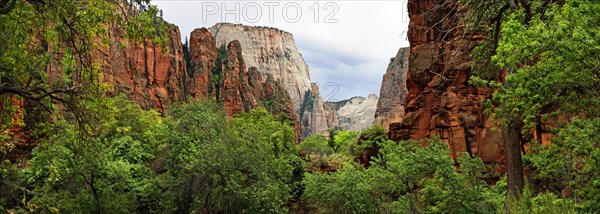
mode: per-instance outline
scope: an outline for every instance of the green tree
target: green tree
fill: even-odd
[[[211,80],[211,84],[209,86],[209,91],[215,93],[215,96],[216,100],[220,102],[222,99],[220,96],[220,89],[223,83],[222,84],[223,73],[226,68],[227,70],[228,60],[227,49],[224,43],[219,47],[218,52],[217,59],[214,67],[211,71],[211,75],[210,76]]]
[[[355,144],[358,139],[359,133],[355,131],[350,131],[338,130],[333,133],[333,136],[331,140],[330,138],[330,147],[332,147],[336,153],[350,153],[349,149],[349,145],[354,144]]]
[[[168,123],[171,131],[171,152],[170,171],[179,212],[196,212],[205,213],[224,212],[279,213],[286,212],[285,201],[290,197],[295,158],[294,133],[288,122],[282,122],[278,120],[263,109],[256,109],[249,113],[243,113],[236,116],[227,122],[224,114],[216,103],[209,101],[191,101],[193,102],[172,108],[169,112]]]
[[[28,206],[47,212],[64,212],[125,213],[136,212],[163,213],[172,208],[166,188],[159,177],[149,167],[151,161],[155,159],[156,149],[164,140],[160,131],[161,119],[156,111],[145,111],[122,96],[115,98],[106,98],[93,100],[86,104],[96,116],[93,125],[87,123],[82,130],[68,120],[60,119],[56,124],[49,124],[50,137],[35,148],[29,163],[32,166],[24,171],[32,193]],[[84,129],[87,133],[80,133]]]
[[[33,0],[29,1],[17,0],[3,0],[0,4],[0,38],[3,42],[0,46],[0,100],[4,108],[0,115],[0,127],[3,132],[14,125],[27,125],[27,128],[33,128],[32,120],[27,124],[15,124],[9,119],[17,108],[10,108],[10,99],[23,100],[27,105],[26,113],[30,115],[39,115],[40,120],[46,119],[52,112],[55,103],[61,103],[66,111],[76,112],[75,116],[79,118],[89,114],[82,113],[87,108],[79,103],[81,97],[100,97],[106,88],[99,80],[101,66],[94,55],[98,49],[110,45],[109,29],[116,26],[124,29],[126,38],[136,41],[141,41],[147,38],[161,45],[166,41],[165,24],[158,15],[158,8],[149,5],[149,0],[89,0],[75,1],[63,0],[51,1]],[[10,142],[3,141],[1,147],[11,147]],[[1,133],[0,139],[6,138],[5,133]],[[32,116],[28,119],[36,118]]]
[[[576,206],[578,212],[587,213],[593,212],[600,209],[600,177],[599,173],[600,167],[600,135],[600,118],[592,119],[576,119],[565,128],[561,129],[551,145],[539,145],[534,148],[534,152],[526,156],[526,160],[531,163],[536,172],[533,178],[546,182],[549,185],[543,190],[559,195],[564,193],[564,196],[578,203]]]
[[[542,125],[556,124],[558,120],[568,121],[574,116],[581,114],[591,117],[596,117],[599,111],[598,104],[598,78],[599,32],[595,24],[600,18],[597,13],[598,5],[593,1],[578,0],[558,1],[471,1],[466,4],[472,7],[470,17],[489,17],[482,19],[483,26],[492,26],[487,33],[492,38],[476,49],[473,55],[475,60],[474,67],[480,76],[471,79],[478,86],[492,86],[498,88],[492,102],[497,104],[494,112],[504,126],[508,177],[509,190],[517,198],[524,184],[522,172],[520,144],[521,134],[527,135],[529,131],[535,129],[538,135],[537,139],[541,141]],[[503,76],[501,71],[506,72],[504,82],[500,84],[490,76]],[[482,69],[477,66],[487,64],[489,69]],[[485,10],[486,6],[495,9]]]
[[[504,192],[490,188],[482,179],[483,163],[477,158],[471,158],[466,153],[460,158],[462,172],[456,172],[446,144],[438,140],[430,140],[425,147],[419,146],[420,142],[411,141],[398,143],[387,140],[380,143],[380,151],[381,155],[373,159],[371,164],[367,170],[355,162],[346,162],[341,169],[333,173],[306,173],[304,183],[306,188],[303,196],[318,213],[420,213],[488,213],[497,211],[501,206]]]
[[[492,59],[500,68],[506,68],[509,72],[502,87],[494,94],[494,100],[500,104],[497,110],[503,115],[518,116],[524,124],[523,132],[540,126],[543,121],[550,122],[559,115],[569,117],[582,113],[594,117],[599,115],[598,77],[597,66],[600,62],[598,58],[600,54],[600,32],[592,23],[600,21],[600,17],[597,12],[600,6],[590,1],[574,1],[566,1],[564,5],[554,5],[548,9],[544,15],[537,15],[527,22],[520,21],[529,16],[521,11],[510,16],[510,20],[503,24],[502,31],[502,36],[498,44],[497,53]]]
[[[319,155],[329,155],[335,152],[333,148],[329,146],[329,142],[323,135],[317,134],[303,140],[298,146],[301,153],[301,154],[308,155],[314,154]]]
[[[192,78],[194,73],[194,69],[191,61],[190,48],[189,41],[188,37],[186,37],[182,46],[184,56],[184,60],[187,72],[188,77]]]

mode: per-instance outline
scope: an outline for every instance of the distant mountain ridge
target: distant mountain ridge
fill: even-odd
[[[327,119],[329,128],[336,130],[348,130],[361,131],[361,130],[372,126],[379,97],[377,95],[371,94],[367,98],[358,96],[350,98],[345,100],[333,102],[325,102],[325,107],[327,111]]]

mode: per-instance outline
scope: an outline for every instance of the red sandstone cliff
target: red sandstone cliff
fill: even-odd
[[[318,87],[312,85],[310,81],[309,69],[298,49],[292,34],[275,28],[265,27],[244,26],[240,24],[222,23],[217,23],[209,29],[213,36],[217,46],[228,45],[231,41],[238,40],[244,52],[241,55],[248,69],[254,67],[260,74],[262,79],[266,80],[269,76],[280,83],[291,99],[294,111],[298,120],[301,124],[302,133],[305,137],[315,134],[328,134],[328,127],[323,99],[318,92]]]
[[[464,25],[460,20],[462,9],[455,0],[433,1],[409,0],[408,5],[410,21],[408,34],[410,42],[411,51],[406,85],[409,93],[405,102],[405,113],[402,123],[393,123],[389,126],[391,138],[395,140],[414,139],[421,139],[437,135],[444,141],[448,143],[454,158],[460,153],[467,152],[481,157],[484,162],[503,162],[504,158],[501,145],[501,137],[499,132],[492,129],[493,124],[482,113],[484,109],[482,101],[491,96],[491,90],[470,86],[467,82],[471,74],[471,65],[470,52],[483,38],[465,31]]]
[[[221,66],[221,70],[217,71],[220,75],[219,80],[215,77],[211,76],[211,70],[216,67],[215,63],[222,63],[217,60],[219,50],[211,33],[205,28],[193,30],[190,37],[190,55],[193,72],[193,78],[188,81],[188,89],[191,95],[196,98],[209,97],[219,100],[223,103],[224,109],[228,117],[243,112],[248,112],[253,109],[262,106],[275,115],[284,115],[292,122],[299,140],[301,132],[299,122],[293,108],[293,102],[285,89],[279,81],[274,79],[273,76],[268,74],[264,75],[255,67],[248,67],[243,56],[243,48],[239,41],[236,40],[230,41],[226,47],[226,59]],[[216,87],[212,88],[209,84],[215,84]]]
[[[122,93],[145,109],[153,108],[163,112],[168,105],[185,99],[185,90],[186,72],[180,33],[178,27],[167,23],[167,29],[168,43],[163,46],[154,44],[150,41],[140,42],[134,42],[126,39],[124,30],[116,26],[109,27],[108,34],[109,42],[108,46],[100,46],[96,49],[93,57],[95,62],[101,64],[100,71],[103,73],[100,80],[113,86],[108,95],[115,95]],[[57,53],[51,53],[52,61],[48,66],[49,82],[56,78],[61,78],[62,70],[61,60],[63,55],[61,48]]]
[[[192,69],[192,77],[188,81],[187,86],[190,96],[196,98],[209,96],[210,72],[215,66],[218,54],[217,48],[211,33],[205,28],[201,28],[192,31],[189,39],[190,61]]]
[[[112,84],[113,88],[113,94],[124,93],[131,99],[146,109],[154,108],[162,112],[167,107],[174,102],[184,100],[186,95],[184,85],[186,77],[185,63],[183,57],[183,51],[179,29],[173,25],[168,25],[168,34],[169,39],[167,45],[162,49],[160,45],[154,45],[150,42],[141,43],[133,43],[125,39],[123,30],[114,27],[110,33],[110,48],[107,50],[100,50],[104,54],[99,57],[103,65],[103,81]],[[125,48],[121,47],[124,42]]]

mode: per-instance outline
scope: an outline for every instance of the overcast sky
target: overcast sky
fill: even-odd
[[[311,81],[319,84],[322,96],[326,100],[332,101],[345,99],[355,96],[367,96],[371,94],[379,94],[381,81],[391,57],[395,56],[399,48],[408,46],[406,35],[408,23],[406,0],[395,1],[249,1],[152,0],[163,11],[163,15],[166,20],[179,26],[183,38],[187,37],[194,28],[209,27],[219,22],[239,23],[252,26],[271,26],[292,33],[299,49],[309,67]],[[324,87],[333,83],[340,88]]]

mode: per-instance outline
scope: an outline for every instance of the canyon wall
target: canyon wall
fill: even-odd
[[[209,30],[205,28],[196,29],[191,33],[189,47],[191,71],[186,70],[180,33],[176,26],[168,24],[168,42],[165,46],[153,45],[150,41],[142,42],[132,42],[124,38],[124,31],[117,27],[112,27],[109,32],[110,44],[106,47],[100,47],[94,57],[101,65],[102,76],[101,80],[113,87],[107,95],[112,96],[122,93],[145,109],[156,109],[161,113],[170,105],[176,102],[183,102],[189,98],[214,98],[223,104],[224,110],[228,116],[243,112],[247,112],[262,105],[273,114],[287,117],[295,128],[298,139],[301,138],[300,120],[292,98],[284,87],[280,79],[276,79],[271,72],[260,72],[259,67],[248,66],[241,43],[237,40],[230,41],[221,48]],[[59,52],[54,54],[53,61],[48,68],[51,78],[61,78],[62,66],[60,60],[63,54]],[[292,79],[289,81],[308,81],[308,79]],[[320,117],[323,113],[317,113],[314,117]],[[327,126],[324,119],[323,126]]]
[[[217,60],[219,50],[217,48],[211,33],[205,28],[200,28],[192,31],[189,38],[189,48],[191,71],[188,71],[191,77],[187,82],[187,86],[190,96],[196,98],[209,97],[209,92],[213,94],[212,88],[208,85],[212,84],[210,77],[211,72],[214,68]]]
[[[115,95],[122,93],[145,109],[153,108],[162,112],[172,103],[185,100],[186,96],[186,70],[180,33],[177,26],[166,23],[167,27],[167,45],[154,45],[150,40],[134,42],[125,38],[125,31],[117,26],[109,26],[108,34],[109,44],[105,46],[99,45],[94,51],[94,61],[100,65],[101,81],[110,84],[109,95]],[[48,81],[52,82],[54,78],[62,78],[62,66],[63,49],[59,48],[57,52],[50,53],[51,61],[47,68],[49,75]]]
[[[408,61],[410,53],[410,48],[404,47],[399,49],[397,55],[393,58],[391,58],[386,72],[383,77],[380,92],[380,97],[378,101],[374,117],[373,125],[380,125],[386,129],[388,129],[390,124],[401,122],[404,115],[404,103],[408,93],[406,85],[406,78],[408,70]]]
[[[323,106],[323,100],[319,94],[318,89],[315,85],[311,85],[308,67],[297,48],[292,34],[278,29],[267,27],[254,27],[237,24],[223,23],[217,23],[209,29],[218,47],[225,45],[232,41],[238,40],[243,50],[241,55],[248,69],[254,68],[260,73],[263,80],[266,80],[269,76],[280,83],[287,92],[293,104],[293,108],[296,113],[301,125],[302,133],[304,137],[314,134],[327,134],[327,122],[325,116],[325,110]]]
[[[335,102],[326,102],[325,104],[327,123],[328,121],[328,127],[337,130],[347,130],[360,131],[373,125],[375,113],[377,108],[377,104],[379,99],[377,95],[372,94],[367,97],[354,97],[346,100]]]
[[[175,102],[183,102],[190,98],[214,98],[223,104],[226,114],[230,116],[262,106],[277,115],[284,115],[291,120],[299,139],[305,138],[314,134],[329,135],[328,128],[359,130],[372,123],[375,97],[362,100],[353,99],[347,107],[337,104],[329,112],[326,109],[317,84],[311,84],[307,65],[296,47],[292,34],[274,28],[242,26],[238,24],[220,23],[208,28],[195,29],[190,35],[189,46],[189,55],[190,71],[186,70],[183,47],[179,30],[176,26],[168,24],[168,42],[165,46],[155,45],[149,41],[141,42],[131,42],[124,37],[124,30],[113,26],[109,31],[110,44],[106,47],[100,47],[96,56],[101,65],[102,80],[112,86],[109,95],[113,96],[122,93],[146,109],[155,109],[162,112]],[[60,53],[57,53],[49,68],[50,76],[61,74]],[[327,115],[332,113],[338,122],[328,121]]]
[[[473,87],[468,84],[468,80],[471,75],[471,64],[470,53],[475,46],[485,38],[481,36],[472,34],[465,30],[465,25],[460,20],[462,9],[456,0],[433,1],[409,0],[408,5],[410,22],[408,34],[411,50],[406,85],[409,92],[405,102],[405,115],[401,122],[389,124],[390,136],[393,140],[422,139],[437,135],[449,145],[452,157],[456,158],[460,153],[465,152],[481,157],[485,163],[503,162],[504,158],[501,145],[501,137],[499,131],[494,129],[490,119],[482,114],[484,108],[482,101],[491,96],[492,90]]]
[[[244,50],[241,44],[238,40],[232,40],[225,46],[217,48],[218,47],[212,34],[207,28],[200,28],[195,30],[191,33],[190,40],[190,61],[192,70],[191,73],[192,78],[187,82],[190,95],[195,98],[212,98],[218,100],[223,103],[225,113],[229,116],[244,112],[247,112],[258,107],[264,107],[272,113],[279,116],[285,116],[291,121],[297,135],[297,139],[301,138],[300,124],[294,109],[293,102],[285,89],[279,81],[274,79],[271,74],[261,74],[256,67],[248,67],[246,60],[243,56]]]
[[[168,42],[165,47],[166,51],[159,45],[154,45],[149,41],[141,43],[134,43],[124,39],[124,33],[122,29],[114,28],[109,32],[110,36],[110,43],[109,48],[98,50],[102,53],[99,58],[102,64],[103,77],[103,81],[109,83],[113,86],[112,94],[124,93],[131,99],[146,109],[153,108],[157,109],[162,112],[171,104],[175,102],[185,100],[186,96],[186,86],[185,88],[186,75],[185,62],[183,58],[183,51],[179,29],[173,25],[168,25]]]

